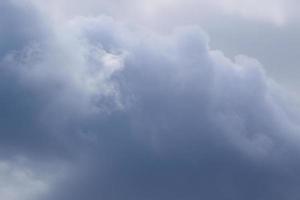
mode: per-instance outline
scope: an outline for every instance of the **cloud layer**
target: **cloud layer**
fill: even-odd
[[[294,18],[298,16],[298,3],[294,0],[262,0],[258,3],[250,0],[184,0],[186,1],[180,0],[147,0],[139,1],[135,0],[119,1],[115,0],[109,1],[96,1],[92,0],[80,1],[75,5],[69,0],[55,0],[50,2],[47,8],[53,11],[57,14],[68,16],[85,15],[85,16],[96,15],[103,13],[125,20],[129,19],[138,22],[144,22],[142,23],[153,22],[158,24],[162,23],[174,25],[174,18],[178,21],[188,21],[198,22],[206,18],[213,18],[217,15],[227,16],[231,16],[248,20],[271,24],[277,26],[283,26],[294,20]],[[30,0],[33,2],[44,7],[47,1],[43,0]],[[132,8],[136,11],[133,15]],[[168,9],[168,13],[164,11]]]
[[[0,196],[9,200],[34,199],[34,192],[37,199],[79,200],[108,199],[190,199],[299,199],[298,187],[300,183],[298,154],[299,150],[299,117],[289,102],[283,98],[283,93],[265,74],[261,65],[257,60],[241,55],[232,60],[225,57],[222,52],[210,49],[208,36],[197,26],[182,27],[164,35],[143,28],[122,23],[106,16],[94,17],[78,17],[65,21],[60,21],[40,12],[30,5],[11,1],[2,1],[0,5],[0,11],[8,13],[1,19],[0,40],[5,44],[0,47],[0,154],[4,169],[12,168],[11,176],[18,181],[13,171],[27,171],[16,190],[16,196],[9,196],[6,190],[0,190]],[[28,165],[19,167],[19,158],[24,159]],[[25,189],[22,185],[33,185],[33,189]]]

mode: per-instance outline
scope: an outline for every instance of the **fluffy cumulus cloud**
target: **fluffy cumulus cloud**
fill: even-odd
[[[299,153],[299,114],[279,86],[266,76],[262,66],[257,60],[241,55],[232,60],[224,56],[221,51],[210,49],[208,36],[197,26],[180,27],[167,34],[159,34],[146,28],[120,22],[106,16],[92,17],[74,17],[70,20],[60,20],[23,1],[4,0],[0,4],[0,42],[0,164],[0,198],[11,200],[43,199],[49,200],[142,199],[171,200],[216,199],[279,199],[299,199],[300,170]]]

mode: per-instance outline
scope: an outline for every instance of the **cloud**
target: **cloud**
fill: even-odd
[[[297,13],[295,7],[297,7],[297,2],[293,0],[284,1],[282,0],[263,0],[258,3],[248,0],[197,0],[188,0],[184,1],[180,0],[146,0],[142,1],[132,0],[127,0],[126,2],[122,2],[114,0],[108,2],[106,1],[93,1],[95,0],[80,1],[75,5],[69,0],[64,0],[60,1],[52,1],[50,4],[50,10],[54,10],[55,14],[60,13],[61,15],[70,16],[82,15],[87,16],[92,15],[96,16],[100,13],[105,13],[121,19],[122,20],[127,20],[155,25],[155,24],[176,25],[172,19],[176,18],[176,21],[194,22],[198,23],[216,16],[222,17],[227,16],[233,16],[237,18],[264,23],[268,23],[277,26],[282,26],[289,22]],[[41,0],[31,0],[40,5],[48,4],[48,2]],[[132,9],[136,10],[135,14],[131,13]],[[166,14],[165,10],[169,10]]]
[[[288,5],[292,2],[287,2],[279,0],[275,1],[264,0],[257,4],[252,1],[246,0],[225,0],[221,2],[221,6],[224,8],[225,12],[226,12],[239,15],[242,17],[250,19],[275,24],[273,25],[281,26],[285,24],[288,19],[288,12],[286,9],[285,5]]]
[[[5,1],[0,8],[18,14],[10,25],[4,24],[0,32],[1,41],[12,41],[2,49],[0,61],[0,153],[2,162],[17,157],[25,157],[31,165],[14,167],[16,162],[5,164],[6,169],[12,169],[12,176],[15,180],[14,171],[29,171],[19,187],[15,187],[16,200],[25,198],[23,190],[40,195],[40,190],[45,193],[39,199],[75,200],[84,199],[270,199],[295,199],[299,197],[299,163],[297,159],[299,152],[299,118],[283,98],[280,90],[265,74],[262,66],[257,60],[241,55],[232,60],[225,57],[221,51],[211,50],[207,34],[197,26],[180,27],[168,34],[159,34],[137,26],[132,26],[104,16],[96,17],[78,17],[65,21],[59,21],[37,11],[27,12],[28,8]],[[0,190],[0,196],[12,195],[6,190]],[[31,176],[40,171],[42,179]],[[22,19],[29,19],[30,30],[27,23],[22,23]],[[56,177],[48,181],[47,176]]]
[[[47,182],[43,179],[46,177],[39,177],[39,175],[33,171],[21,161],[14,162],[12,161],[0,161],[0,175],[1,179],[0,184],[0,198],[8,200],[17,200],[21,199],[26,200],[33,199],[37,199],[39,195],[41,195],[46,192],[48,192],[48,187]]]

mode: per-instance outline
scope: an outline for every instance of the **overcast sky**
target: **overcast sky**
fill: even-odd
[[[0,199],[9,200],[197,200],[295,200],[300,198],[300,124],[299,60],[300,44],[299,3],[295,0],[262,0],[258,2],[250,0],[123,0],[77,0],[0,0]]]
[[[259,60],[272,78],[279,82],[291,92],[296,93],[300,95],[297,89],[300,85],[297,75],[300,73],[298,65],[299,55],[299,8],[299,2],[295,0],[262,0],[258,2],[250,0],[183,0],[145,0],[141,1],[133,0],[119,1],[121,0],[99,1],[92,0],[78,1],[74,4],[69,0],[55,0],[48,2],[45,0],[33,0],[53,16],[65,17],[69,19],[78,16],[98,16],[104,14],[112,17],[120,21],[128,21],[132,24],[137,24],[159,31],[169,31],[179,26],[193,25],[197,25],[201,27],[209,34],[211,47],[215,49],[221,49],[227,56],[231,58],[238,54],[246,54]]]

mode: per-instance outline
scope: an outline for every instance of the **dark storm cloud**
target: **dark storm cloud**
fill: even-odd
[[[127,56],[124,61],[124,69],[113,76],[113,80],[118,82],[118,87],[126,107],[120,112],[112,113],[107,117],[87,126],[87,132],[94,134],[97,143],[78,167],[76,175],[72,175],[71,181],[67,180],[58,196],[50,197],[57,199],[214,199],[292,199],[299,196],[296,188],[299,183],[296,156],[298,151],[296,134],[298,129],[285,113],[285,108],[273,93],[259,63],[252,59],[242,56],[237,57],[234,63],[226,58],[219,52],[209,50],[207,38],[198,28],[182,28],[167,36],[160,36],[142,33],[132,33],[133,37],[123,37],[129,33],[120,34],[120,28],[116,22],[108,23],[101,18],[97,20],[81,20],[77,26],[83,31],[83,35],[90,35],[92,30],[94,37],[86,37],[92,45],[99,43],[106,49],[113,52],[117,49],[127,50]],[[114,36],[107,41],[107,35]],[[111,46],[104,45],[110,40]]]
[[[6,53],[24,47],[30,41],[40,40],[42,36],[42,32],[44,32],[46,27],[42,27],[40,17],[35,9],[23,3],[19,2],[10,2],[5,0],[0,2],[1,16],[0,23],[0,27],[1,31],[0,34],[1,40],[1,44],[0,53],[1,57]]]
[[[1,68],[0,91],[1,122],[0,126],[1,134],[1,156],[6,156],[11,154],[18,154],[43,157],[58,155],[64,156],[68,151],[68,147],[79,143],[77,136],[81,134],[79,128],[80,120],[96,109],[101,109],[102,105],[96,107],[90,103],[97,103],[100,95],[108,96],[114,92],[113,86],[104,83],[114,68],[118,68],[118,61],[106,64],[113,56],[104,53],[101,49],[90,47],[85,47],[83,42],[65,32],[60,34],[60,27],[51,25],[49,20],[39,13],[29,4],[19,4],[4,0],[1,4],[1,9],[7,13],[5,23],[1,23],[1,40],[3,44],[0,64]],[[107,100],[100,98],[103,103]],[[109,69],[106,65],[112,65]],[[72,136],[66,136],[72,132]]]
[[[21,50],[27,46],[31,42],[38,39],[42,34],[43,30],[39,27],[37,18],[32,9],[27,10],[21,5],[8,1],[1,1],[0,5],[1,11],[1,24],[0,22],[1,29],[0,33],[1,39],[1,46],[0,50],[1,60],[1,83],[0,90],[1,98],[0,102],[1,106],[1,147],[7,148],[3,146],[9,146],[13,143],[19,143],[24,144],[28,140],[35,141],[36,137],[36,133],[31,133],[34,129],[33,116],[32,116],[35,111],[36,98],[30,98],[34,96],[27,92],[26,92],[24,87],[17,79],[17,74],[11,69],[15,66],[10,66],[5,59],[8,55]]]
[[[1,41],[11,41],[1,52],[0,73],[0,133],[1,155],[3,159],[22,155],[33,162],[56,163],[65,167],[67,173],[50,186],[49,190],[42,199],[74,200],[113,199],[191,199],[299,199],[298,189],[300,172],[297,157],[299,152],[298,119],[289,109],[289,105],[280,98],[281,93],[265,75],[261,65],[256,60],[243,56],[237,56],[234,61],[228,59],[219,51],[210,51],[208,38],[199,27],[187,27],[179,28],[166,35],[158,35],[149,31],[119,23],[108,17],[88,18],[76,18],[70,22],[58,22],[45,19],[43,28],[35,21],[34,12],[26,12],[28,8],[19,10],[17,17],[12,13],[19,8],[6,0],[2,8],[15,17],[12,30],[3,22],[4,29],[0,31]],[[21,23],[23,18],[31,19],[30,24],[31,29],[27,33],[28,24]],[[31,171],[41,170],[39,166],[30,166]],[[57,174],[52,170],[44,170],[44,174]],[[12,39],[6,39],[12,34]]]

